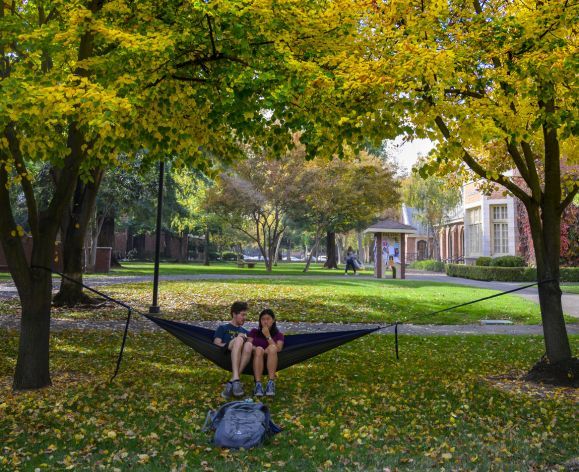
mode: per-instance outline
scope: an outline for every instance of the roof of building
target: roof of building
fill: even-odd
[[[416,234],[416,228],[393,220],[387,219],[375,223],[368,228],[364,230],[364,232],[383,233],[391,233],[398,234],[402,233],[407,234]]]

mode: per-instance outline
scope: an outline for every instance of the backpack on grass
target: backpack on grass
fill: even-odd
[[[240,448],[249,449],[260,445],[270,436],[282,430],[271,421],[268,407],[260,402],[234,401],[223,405],[218,409],[209,411],[202,431],[215,431],[212,443],[219,447],[236,449]]]

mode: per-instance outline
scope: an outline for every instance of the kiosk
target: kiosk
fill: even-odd
[[[384,278],[387,267],[393,269],[393,278],[396,278],[395,266],[399,263],[400,271],[400,278],[405,280],[405,254],[406,250],[405,245],[405,235],[410,234],[416,234],[417,230],[413,227],[393,220],[383,220],[377,222],[365,230],[364,233],[374,233],[374,256],[375,264],[374,275],[378,278]]]

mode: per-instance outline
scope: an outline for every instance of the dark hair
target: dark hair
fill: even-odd
[[[262,332],[261,319],[264,315],[268,315],[272,317],[274,321],[271,328],[270,329],[270,336],[273,337],[279,332],[276,325],[276,319],[273,310],[267,308],[263,310],[262,310],[259,316],[258,327],[258,336],[262,338],[266,338],[265,337]]]
[[[248,309],[248,302],[236,301],[232,304],[230,311],[231,315],[237,314],[243,311],[247,311]]]

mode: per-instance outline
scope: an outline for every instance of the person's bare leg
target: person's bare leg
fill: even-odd
[[[254,347],[252,343],[250,342],[245,342],[242,349],[242,353],[240,362],[239,367],[239,374],[242,374],[245,368],[248,364],[251,358],[253,351]]]
[[[232,376],[231,381],[239,380],[240,376],[240,369],[241,353],[244,341],[241,337],[237,337],[232,340],[230,345],[232,366]]]
[[[277,369],[278,363],[278,353],[276,345],[269,345],[266,351],[267,357],[267,366],[269,379],[274,380]]]
[[[253,369],[255,380],[256,382],[260,382],[262,378],[264,363],[264,349],[260,347],[256,347],[254,351],[253,360]]]

